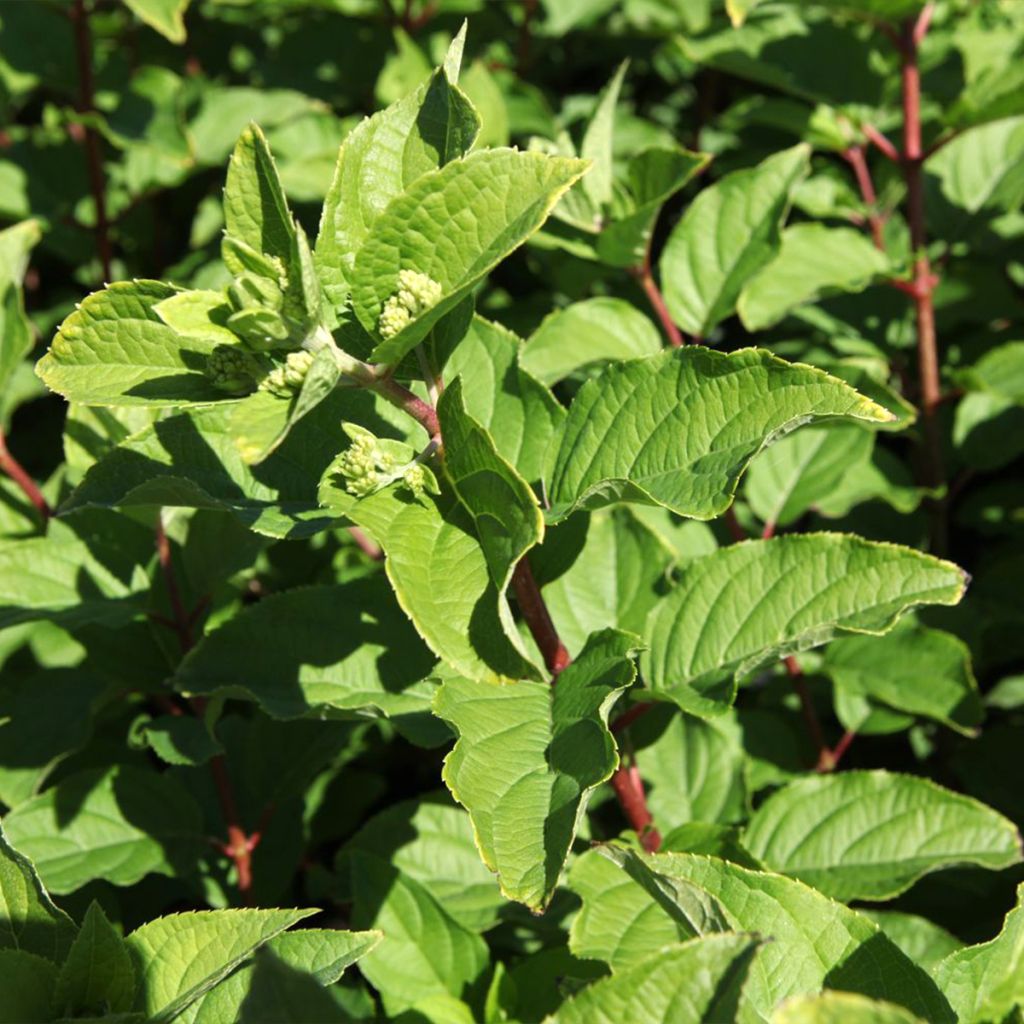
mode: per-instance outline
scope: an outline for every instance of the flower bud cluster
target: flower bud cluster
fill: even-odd
[[[267,374],[259,384],[259,388],[270,392],[282,398],[289,398],[300,390],[310,367],[314,360],[313,354],[305,349],[288,353],[285,364],[279,364]]]
[[[228,345],[220,345],[213,350],[208,358],[205,369],[207,376],[216,388],[232,395],[244,395],[250,393],[267,373],[270,368],[269,360],[253,355],[240,346]]]
[[[387,299],[379,320],[378,327],[381,337],[386,340],[396,335],[415,319],[440,301],[443,291],[441,284],[424,274],[414,270],[404,269],[398,274],[398,291]]]
[[[346,423],[343,428],[352,440],[352,445],[337,459],[336,468],[343,479],[346,491],[357,498],[364,498],[399,480],[418,499],[426,493],[440,493],[436,479],[430,469],[415,459],[405,461],[398,453],[409,449],[398,443],[380,439],[368,430],[356,424]]]

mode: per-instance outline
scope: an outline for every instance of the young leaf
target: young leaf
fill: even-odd
[[[883,638],[849,637],[834,641],[825,652],[823,671],[830,676],[839,691],[880,702],[895,710],[933,719],[965,735],[975,735],[984,715],[983,707],[971,666],[970,651],[960,639],[949,633],[916,625],[894,631]]]
[[[438,403],[437,410],[445,445],[445,467],[457,496],[473,521],[492,581],[499,592],[504,592],[516,563],[543,538],[544,521],[535,496],[526,481],[501,457],[490,434],[466,412],[461,381],[456,378],[444,391]]]
[[[431,996],[460,996],[466,987],[477,979],[487,964],[487,947],[482,938],[457,923],[425,887],[407,877],[385,861],[368,853],[355,851],[350,859],[354,925],[379,929],[386,938],[361,960],[360,971],[380,992],[389,1015],[396,1015]]]
[[[799,364],[789,364],[761,350],[747,349],[728,355],[693,346],[611,366],[580,389],[571,407],[549,481],[552,520],[564,518],[576,508],[595,508],[623,500],[665,506],[686,517],[711,520],[730,506],[737,482],[750,460],[769,444],[800,425],[822,418],[845,417],[879,423],[891,419],[891,414],[824,372]]]
[[[629,61],[623,61],[597,98],[595,106],[584,131],[579,154],[583,159],[591,161],[591,169],[581,182],[581,186],[595,206],[599,208],[611,201],[613,192],[613,147],[615,110]]]
[[[618,763],[614,740],[607,726],[608,712],[617,697],[636,675],[631,659],[636,649],[636,637],[612,629],[593,635],[577,659],[559,675],[556,686],[526,681],[503,687],[462,679],[446,680],[434,701],[435,713],[455,728],[460,738],[445,761],[444,778],[454,797],[470,812],[479,849],[486,865],[497,872],[503,893],[537,911],[547,906],[592,790],[610,777]]]
[[[841,632],[884,634],[908,608],[928,604],[953,605],[959,601],[967,584],[964,572],[954,565],[911,549],[838,534],[804,534],[734,545],[698,559],[683,569],[678,585],[651,613],[647,626],[649,649],[642,658],[642,671],[648,687],[702,718],[722,713],[733,701],[736,678],[788,653],[820,645]]]
[[[851,993],[826,991],[819,995],[799,996],[781,1003],[771,1017],[771,1024],[927,1024],[920,1017],[895,1004],[871,999]]]
[[[672,1024],[683,1021],[706,1024],[735,1019],[742,997],[743,987],[759,944],[758,938],[744,935],[720,934],[692,940],[681,945],[669,946],[633,967],[596,982],[569,1000],[555,1013],[545,1019],[545,1024],[618,1024],[623,1021],[642,1020],[651,1024]]]
[[[955,1018],[943,996],[927,974],[905,957],[869,920],[799,882],[767,872],[750,870],[718,859],[689,854],[642,855],[610,845],[585,856],[607,856],[622,866],[631,861],[635,868],[660,875],[670,881],[681,880],[697,885],[719,903],[731,929],[759,934],[766,942],[759,954],[759,969],[749,976],[739,1020],[743,1024],[765,1018],[782,999],[799,994],[817,993],[823,985],[893,1002],[935,1024],[952,1024]]]
[[[818,222],[794,225],[783,232],[778,254],[745,284],[738,300],[737,310],[744,325],[749,331],[762,330],[779,322],[794,307],[840,291],[858,293],[890,269],[890,260],[861,232],[851,228],[830,228]]]
[[[373,231],[358,253],[352,279],[353,307],[364,327],[381,339],[371,356],[375,361],[393,364],[420,342],[443,314],[454,308],[495,265],[527,239],[544,222],[556,200],[587,170],[585,162],[508,149],[495,149],[473,153],[419,178],[376,219]],[[434,302],[403,326],[381,334],[379,324],[387,302],[399,295],[399,273],[411,270],[439,286]]]
[[[435,662],[399,608],[385,581],[379,575],[339,585],[303,587],[272,595],[245,609],[203,638],[179,665],[173,683],[182,692],[207,695],[228,694],[250,697],[275,718],[299,717],[328,709],[398,716],[426,712],[435,687],[425,681]]]
[[[621,299],[606,297],[596,297],[574,303],[547,316],[522,349],[519,361],[522,368],[547,385],[553,385],[581,368],[600,362],[635,358],[657,354],[663,349],[661,338],[652,321],[633,306]]]
[[[886,900],[898,895],[927,873],[963,863],[996,870],[1021,861],[1021,837],[1011,822],[983,804],[915,776],[874,771],[805,778],[794,781],[768,798],[754,813],[744,834],[744,845],[755,856],[774,869],[801,879],[825,894],[848,903],[851,899]]]
[[[136,989],[136,978],[131,958],[121,937],[107,919],[98,903],[92,902],[87,910],[80,929],[56,980],[54,1002],[62,1016],[83,1016],[89,1013],[100,1015],[105,1011],[126,1012],[132,1010]]]
[[[168,776],[122,765],[105,770],[94,769],[74,774],[8,813],[3,822],[11,842],[31,857],[48,888],[57,893],[68,893],[99,877],[114,885],[130,886],[150,872],[173,875],[190,870],[202,842],[200,811],[189,793]],[[64,807],[74,806],[77,812],[68,819]]]
[[[125,940],[141,983],[134,1007],[145,1013],[148,1024],[167,1024],[245,961],[263,944],[315,911],[311,910],[270,910],[242,909],[173,914],[153,920],[132,932]]]
[[[480,118],[463,92],[455,84],[457,77],[455,66],[438,70],[414,92],[357,125],[346,138],[339,153],[336,171],[324,204],[315,250],[317,268],[329,300],[337,313],[342,315],[351,285],[355,259],[376,220],[389,204],[423,175],[467,154],[480,128]],[[464,27],[452,48],[464,39]]]
[[[178,406],[224,400],[224,392],[218,389],[203,369],[217,344],[210,336],[180,335],[164,322],[156,306],[178,293],[175,287],[160,282],[140,280],[115,283],[87,297],[61,325],[46,355],[38,363],[37,372],[47,386],[70,400],[90,405],[129,405]]]
[[[1024,1007],[1024,886],[1018,886],[1016,907],[1007,914],[1001,933],[989,942],[965,948],[950,954],[934,968],[933,975],[954,1009],[961,1024],[980,1024],[991,1021],[1003,1021],[1017,1009]]]
[[[0,950],[10,949],[23,951],[57,962],[62,961],[73,941],[77,930],[72,920],[54,905],[43,886],[31,861],[11,846],[0,827]]]
[[[732,172],[714,185],[700,192],[669,236],[659,265],[665,300],[675,321],[691,334],[703,337],[733,312],[743,287],[779,250],[781,225],[788,211],[792,190],[808,172],[810,149],[804,144],[770,157],[754,168]]]
[[[460,376],[467,413],[490,433],[500,455],[514,466],[522,477],[532,484],[540,480],[552,446],[565,419],[565,409],[545,386],[518,365],[524,351],[521,340],[513,333],[500,325],[476,316],[472,320],[468,331],[453,350],[445,366],[444,377],[446,383]]]

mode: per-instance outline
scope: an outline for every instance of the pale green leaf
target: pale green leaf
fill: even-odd
[[[613,145],[615,121],[615,110],[629,61],[623,61],[598,96],[594,109],[585,127],[580,147],[579,157],[591,161],[592,167],[579,185],[598,208],[611,201],[613,192]]]
[[[741,291],[750,278],[770,261],[779,248],[781,226],[788,210],[793,189],[808,172],[810,148],[802,144],[771,157],[754,168],[733,172],[699,194],[669,236],[660,261],[662,288],[670,313],[683,329],[702,338],[733,312]]]
[[[763,1020],[781,1000],[794,995],[819,993],[822,985],[896,1003],[933,1024],[951,1024],[956,1019],[932,979],[911,961],[866,918],[797,881],[764,871],[755,871],[714,858],[690,854],[643,855],[613,847],[603,847],[586,857],[605,855],[624,865],[628,862],[671,881],[684,881],[697,886],[718,902],[731,929],[759,934],[765,941],[745,990],[745,1002],[737,1019],[742,1024]]]
[[[481,121],[466,96],[454,85],[455,73],[439,69],[428,82],[390,107],[361,122],[346,138],[340,151],[333,181],[325,201],[315,249],[317,268],[329,300],[339,315],[343,311],[350,288],[356,257],[374,223],[388,205],[426,172],[436,169],[468,152],[477,135]]]
[[[597,297],[574,303],[547,316],[521,350],[519,362],[522,368],[545,384],[552,385],[580,369],[596,363],[654,355],[662,350],[662,341],[657,329],[649,318],[624,300],[610,297]]]
[[[326,709],[393,716],[428,712],[434,687],[425,680],[435,662],[399,608],[385,580],[378,576],[341,584],[305,587],[274,594],[243,610],[204,637],[180,664],[174,677],[174,686],[188,694],[244,696],[256,701],[269,715],[285,718],[321,713]]]
[[[737,311],[748,331],[762,330],[777,323],[794,307],[839,292],[858,292],[890,270],[890,261],[863,233],[852,228],[827,226],[817,223],[806,223],[793,226],[783,231],[778,254],[745,284],[738,300]]]
[[[728,355],[693,346],[611,366],[581,388],[571,406],[548,486],[552,519],[563,518],[576,508],[596,508],[620,500],[663,505],[683,516],[711,520],[729,507],[738,481],[749,461],[762,449],[796,427],[820,419],[843,417],[881,423],[892,415],[842,382],[806,365],[788,363],[762,350],[747,349]]]
[[[53,961],[62,961],[75,938],[76,926],[68,916],[54,905],[43,886],[31,861],[9,844],[2,828],[0,828],[0,949],[13,949],[35,954]]]
[[[167,1024],[249,958],[263,944],[316,910],[276,910],[238,909],[175,914],[153,920],[134,931],[125,940],[141,983],[134,1008],[145,1012],[148,1024]]]
[[[897,711],[934,719],[966,735],[975,735],[985,713],[972,669],[969,649],[960,639],[949,633],[916,625],[896,630],[883,638],[861,637],[842,638],[830,644],[825,654],[823,671],[830,676],[839,691],[879,702]]]
[[[80,929],[57,978],[54,999],[57,1008],[65,1016],[83,1016],[89,1013],[101,1014],[105,1011],[126,1012],[132,1009],[136,988],[136,978],[131,958],[121,937],[105,916],[99,904],[94,901],[87,910]]]
[[[625,1021],[642,1021],[646,1024],[713,1024],[734,1019],[740,1005],[744,983],[759,945],[756,936],[721,934],[692,940],[680,945],[667,947],[636,966],[594,983],[569,1000],[556,1012],[545,1019],[545,1024],[620,1024]]]
[[[636,649],[636,637],[610,629],[593,635],[577,659],[559,675],[556,686],[526,681],[504,686],[461,679],[446,680],[434,701],[435,713],[455,728],[460,738],[446,759],[443,776],[454,797],[470,812],[478,846],[485,863],[498,874],[503,894],[539,911],[549,901],[593,788],[609,778],[619,762],[614,740],[607,726],[607,716],[616,698],[636,675],[631,659]]]
[[[431,996],[461,996],[466,988],[477,979],[487,964],[488,952],[484,940],[457,922],[424,886],[403,874],[385,860],[363,851],[355,851],[350,858],[351,883],[354,900],[352,920],[357,927],[379,929],[385,937],[360,963],[360,971],[381,994],[388,1015],[392,1016]]]
[[[71,400],[90,405],[134,405],[177,406],[223,400],[225,393],[215,388],[203,368],[216,343],[209,336],[179,335],[161,319],[156,306],[178,293],[173,286],[154,281],[118,282],[87,297],[62,324],[47,353],[36,367],[39,375],[50,388]]]
[[[944,146],[926,162],[927,170],[938,177],[943,194],[951,203],[970,214],[976,214],[984,209],[1009,210],[1017,208],[1024,199],[1024,117],[1017,116],[970,129]]]
[[[838,534],[804,534],[736,544],[692,562],[682,570],[678,584],[649,616],[647,631],[650,648],[642,658],[642,672],[650,689],[702,717],[721,713],[732,701],[735,691],[734,679],[784,655],[820,645],[842,632],[885,633],[908,608],[928,604],[956,605],[963,593],[967,577],[957,566],[912,549]]]
[[[928,1024],[919,1017],[900,1006],[851,993],[826,991],[820,995],[800,996],[786,1001],[776,1009],[771,1018],[771,1024]]]
[[[532,484],[540,480],[550,452],[565,418],[565,409],[544,385],[517,365],[523,351],[521,340],[506,328],[477,316],[473,318],[468,331],[452,352],[445,366],[444,377],[447,382],[458,376],[462,378],[467,412],[488,430],[500,454],[514,466],[524,478]]]
[[[1001,933],[989,942],[952,952],[933,969],[934,977],[956,1011],[961,1024],[979,1024],[1004,1021],[1014,1009],[1024,1007],[1024,885],[1018,888],[1016,907],[1007,914]]]
[[[796,780],[774,794],[756,809],[743,836],[746,848],[768,866],[798,878],[838,900],[886,900],[898,895],[926,874],[956,865],[971,864],[995,870],[1021,861],[1021,837],[1010,821],[977,801],[945,789],[924,778],[881,771],[860,771]]]
[[[529,485],[499,453],[489,432],[466,412],[461,380],[457,378],[443,392],[438,402],[437,411],[445,446],[445,468],[457,496],[472,520],[494,585],[502,593],[507,586],[516,563],[544,537],[544,520],[536,498]]]
[[[169,776],[122,765],[106,769],[92,769],[71,775],[8,813],[3,822],[10,841],[32,859],[46,887],[56,893],[70,893],[95,878],[117,886],[132,885],[149,873],[176,875],[190,871],[204,841],[198,806],[188,792]],[[69,817],[66,807],[77,808]]]
[[[765,524],[789,526],[821,501],[829,499],[850,473],[870,459],[875,442],[872,433],[854,424],[839,424],[832,426],[810,427],[786,437],[753,460],[747,476],[745,495],[752,510]]]
[[[671,549],[648,527],[644,525],[628,509],[620,508],[594,512],[585,522],[586,539],[571,566],[542,588],[543,596],[560,636],[570,653],[579,651],[593,632],[608,626],[639,634],[643,632],[648,614],[668,585],[668,570],[673,558]],[[538,565],[543,565],[546,548],[537,553]],[[551,542],[557,550],[560,535],[556,533]]]
[[[144,22],[173,43],[182,44],[186,38],[186,31],[184,23],[184,16],[191,0],[125,0],[126,5]]]
[[[382,338],[371,356],[378,362],[394,363],[423,339],[442,315],[455,307],[496,264],[521,244],[543,224],[556,200],[587,170],[585,162],[504,148],[476,152],[419,177],[404,193],[393,200],[374,223],[374,229],[358,253],[352,277],[353,306],[365,329],[379,337],[378,323],[386,301],[396,293],[399,271],[414,270],[441,285],[441,299],[391,338]]]
[[[31,349],[33,342],[32,326],[25,314],[22,292],[22,284],[28,264],[29,254],[41,237],[40,224],[34,220],[28,220],[0,231],[0,396],[4,393],[16,368]]]
[[[867,501],[881,500],[899,512],[906,514],[915,511],[930,490],[916,485],[905,462],[892,452],[876,444],[870,459],[853,463],[836,483],[831,492],[818,498],[815,511],[828,518],[842,518],[849,514],[854,507]]]

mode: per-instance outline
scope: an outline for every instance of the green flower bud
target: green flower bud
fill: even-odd
[[[268,391],[282,398],[289,398],[300,390],[314,358],[313,354],[304,350],[289,353],[284,364],[277,365],[260,383],[260,389]]]
[[[379,332],[383,338],[387,339],[397,334],[416,318],[439,302],[443,293],[442,285],[426,275],[414,270],[404,269],[398,274],[398,291],[388,298],[382,311],[378,325]]]
[[[241,346],[222,345],[216,347],[211,353],[204,368],[206,374],[216,388],[235,395],[243,395],[251,393],[257,387],[257,382],[265,372],[266,368],[260,360],[244,350]]]

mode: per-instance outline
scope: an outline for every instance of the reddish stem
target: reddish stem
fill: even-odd
[[[723,519],[728,529],[730,534],[735,542],[740,542],[748,539],[747,533],[737,519],[734,506],[730,506],[723,515]]]
[[[619,733],[626,729],[655,706],[653,702],[644,702],[635,704],[612,721],[610,728],[613,733]]]
[[[436,412],[433,406],[421,399],[406,387],[390,377],[383,377],[369,386],[392,404],[404,411],[423,426],[431,439],[440,438],[440,427]]]
[[[571,657],[561,641],[536,582],[527,559],[525,555],[517,564],[513,572],[512,581],[519,607],[534,639],[554,680],[571,663]]]
[[[794,656],[790,655],[784,659],[785,667],[790,675],[801,704],[801,710],[809,734],[819,754],[819,763],[829,756],[830,752],[805,679],[802,671]]]
[[[0,427],[0,469],[9,476],[39,513],[45,522],[52,516],[53,512],[49,504],[34,481],[8,449],[4,431]]]
[[[854,730],[847,730],[833,749],[822,752],[815,770],[820,773],[833,772],[858,734]]]
[[[762,530],[761,539],[767,540],[772,538],[775,534],[777,523],[773,520],[769,520],[765,524]]]
[[[855,145],[844,151],[843,155],[853,169],[862,199],[867,209],[867,217],[875,247],[884,252],[885,247],[883,235],[883,220],[877,209],[877,196],[865,155],[863,147]]]
[[[630,825],[638,835],[643,848],[648,852],[657,852],[661,845],[662,837],[653,823],[653,819],[647,805],[642,779],[635,763],[628,766],[621,765],[611,777],[611,784]]]
[[[685,343],[685,338],[675,323],[668,309],[663,296],[654,279],[650,263],[649,252],[643,263],[637,267],[631,268],[630,272],[637,281],[647,297],[672,347],[682,347]]]
[[[94,202],[96,223],[95,228],[97,248],[101,264],[104,284],[112,280],[112,253],[106,204],[106,184],[102,158],[101,144],[98,134],[92,126],[87,125],[84,132],[84,141],[91,194]],[[92,45],[85,0],[74,0],[69,13],[74,31],[79,77],[79,112],[85,115],[95,114],[94,83],[92,60]]]
[[[358,547],[362,550],[365,555],[371,559],[376,561],[383,559],[383,552],[379,545],[375,542],[362,530],[358,527],[354,526],[349,526],[348,531]]]
[[[236,868],[238,888],[247,903],[252,884],[251,852],[255,844],[250,845],[250,838],[242,827],[233,789],[224,756],[218,754],[211,759],[210,767],[227,832],[227,843],[224,847],[224,852],[233,862]]]
[[[870,124],[865,124],[861,126],[866,139],[878,148],[886,157],[894,162],[900,162],[900,153],[894,144],[883,134]]]

